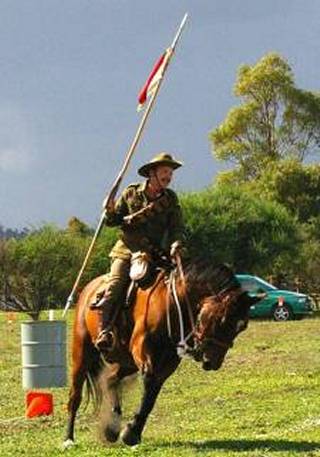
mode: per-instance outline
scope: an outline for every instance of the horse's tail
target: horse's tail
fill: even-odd
[[[86,408],[91,401],[95,412],[98,412],[101,406],[103,398],[103,393],[100,382],[100,378],[103,372],[106,368],[106,364],[101,354],[91,343],[87,347],[88,354],[87,355],[88,364],[85,375],[85,403],[84,408]]]
[[[72,350],[73,358],[73,381],[74,389],[77,389],[78,381],[85,385],[85,409],[92,400],[95,411],[99,409],[102,401],[102,391],[99,384],[100,376],[106,366],[106,364],[101,354],[94,345],[90,329],[96,328],[98,324],[97,316],[93,313],[87,314],[88,305],[94,298],[98,284],[101,284],[102,278],[99,277],[89,283],[81,292],[78,299],[75,310],[75,315],[73,327],[73,346]]]

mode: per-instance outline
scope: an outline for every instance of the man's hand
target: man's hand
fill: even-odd
[[[115,211],[115,200],[112,198],[108,198],[110,199],[106,199],[103,203],[103,208],[104,208],[106,213],[109,214],[113,214]]]
[[[132,223],[134,216],[135,215],[130,214],[128,215],[123,217],[123,222],[124,220],[125,224],[130,225]]]

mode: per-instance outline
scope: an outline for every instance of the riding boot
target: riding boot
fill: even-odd
[[[99,322],[98,333],[97,337],[95,341],[95,345],[98,349],[103,350],[109,350],[113,347],[115,340],[114,334],[112,330],[113,320],[115,313],[116,305],[109,301],[108,297],[104,296],[96,304],[91,305],[91,309],[97,310],[99,313]]]

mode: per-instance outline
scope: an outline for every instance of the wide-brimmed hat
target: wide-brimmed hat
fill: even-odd
[[[147,163],[139,168],[137,173],[144,177],[149,177],[149,173],[151,169],[157,166],[162,165],[168,166],[174,169],[174,170],[182,166],[184,164],[183,163],[173,158],[170,154],[163,152],[162,152],[158,154]]]

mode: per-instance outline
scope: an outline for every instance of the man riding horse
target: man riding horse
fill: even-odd
[[[146,179],[145,183],[128,186],[118,201],[107,208],[106,222],[110,225],[120,225],[121,235],[111,252],[112,261],[110,277],[102,299],[92,306],[93,302],[106,283],[105,276],[96,277],[86,285],[79,295],[75,315],[72,350],[72,377],[68,406],[68,420],[65,446],[73,445],[75,418],[81,402],[84,382],[99,406],[103,396],[99,379],[101,373],[105,372],[104,385],[109,403],[102,431],[107,441],[114,442],[119,438],[122,418],[121,390],[123,381],[139,371],[144,375],[141,400],[133,418],[121,432],[121,440],[130,447],[139,443],[146,423],[164,383],[176,370],[184,354],[191,355],[196,362],[201,362],[203,370],[218,370],[237,336],[246,329],[249,319],[249,308],[259,300],[252,297],[243,289],[231,269],[223,264],[215,264],[209,256],[179,261],[179,248],[183,234],[181,211],[176,194],[168,188],[173,172],[182,164],[163,152],[138,170]],[[175,257],[177,268],[172,269],[169,276],[162,269],[154,283],[144,280],[142,286],[137,288],[136,295],[130,299],[131,311],[128,320],[123,312],[119,317],[120,304],[125,303],[126,289],[132,275],[132,268],[129,276],[130,263],[140,251],[157,257],[162,249]],[[113,323],[118,317],[117,325],[113,330]]]
[[[126,291],[130,282],[129,272],[132,256],[138,252],[146,253],[151,259],[162,253],[173,256],[180,250],[184,229],[182,214],[177,196],[174,191],[168,188],[173,176],[173,171],[182,166],[181,162],[173,158],[170,154],[162,152],[158,154],[149,162],[139,168],[138,173],[146,179],[143,183],[131,184],[123,192],[117,202],[111,201],[106,210],[106,226],[120,226],[121,234],[110,254],[112,261],[106,288],[101,299],[92,305],[92,309],[100,310],[100,331],[95,342],[96,347],[102,350],[110,348],[113,342],[112,323],[117,309],[125,300]]]

